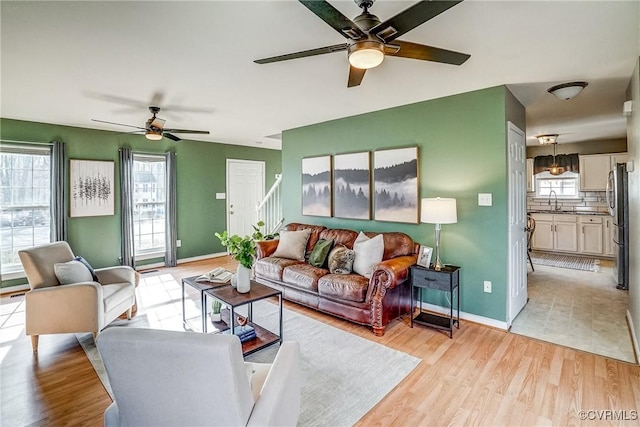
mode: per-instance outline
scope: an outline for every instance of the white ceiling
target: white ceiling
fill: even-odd
[[[465,1],[404,35],[401,39],[472,54],[462,67],[398,58],[387,58],[379,68],[368,71],[360,87],[346,88],[348,63],[344,52],[263,65],[252,63],[256,59],[346,42],[343,37],[296,1],[105,2],[1,1],[1,117],[117,131],[128,128],[91,122],[92,118],[143,126],[150,114],[145,107],[153,101],[166,108],[159,116],[167,119],[166,127],[211,130],[211,135],[193,139],[274,148],[280,148],[280,140],[267,137],[295,127],[504,84],[508,86],[527,109],[527,143],[535,144],[535,134],[560,133],[559,143],[626,137],[626,124],[621,108],[633,68],[640,55],[640,1]],[[551,85],[576,80],[587,80],[590,85],[574,100],[560,101],[545,91]],[[383,21],[415,2],[378,0],[370,10]],[[351,19],[361,12],[352,0],[329,2]],[[117,101],[132,100],[137,108]]]

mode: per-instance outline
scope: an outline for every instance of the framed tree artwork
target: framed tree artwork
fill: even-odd
[[[331,156],[302,158],[302,214],[306,215],[330,217],[332,214],[332,189],[331,166]]]
[[[70,159],[70,217],[76,217],[99,216],[114,215],[114,161],[102,161],[82,160]]]
[[[419,223],[418,208],[418,147],[414,147],[374,151],[374,220],[410,223]]]
[[[334,155],[333,166],[334,216],[342,218],[363,219],[371,219],[370,184],[370,152],[361,152],[359,153],[354,153]]]

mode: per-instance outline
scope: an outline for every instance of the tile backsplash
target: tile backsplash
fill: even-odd
[[[558,198],[558,209],[567,212],[587,212],[608,213],[606,198],[606,192],[602,191],[581,191],[578,198],[574,199],[564,199]],[[549,206],[549,197],[536,197],[534,193],[527,193],[527,211],[538,211],[553,210],[555,207],[555,197],[551,196],[551,203]]]

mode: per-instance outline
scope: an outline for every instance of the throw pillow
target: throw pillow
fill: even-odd
[[[341,245],[335,247],[330,251],[328,259],[328,266],[331,274],[350,274],[352,271],[352,267],[355,255],[355,252]]]
[[[89,282],[93,281],[91,273],[85,265],[79,261],[75,260],[64,263],[54,263],[54,272],[60,284],[64,285],[82,282]]]
[[[331,239],[327,240],[323,239],[319,239],[316,243],[309,257],[309,264],[316,267],[322,268],[325,264],[330,250],[333,245],[333,240]]]
[[[311,229],[304,229],[306,230],[290,231],[281,231],[279,241],[276,251],[271,255],[274,257],[278,257],[292,259],[301,261],[305,261],[305,254],[307,242],[311,233]]]
[[[367,278],[370,278],[374,267],[383,260],[384,249],[384,244],[383,235],[380,234],[370,239],[361,231],[354,243],[355,259],[353,265],[353,271]]]
[[[93,281],[98,282],[98,278],[96,274],[94,269],[92,267],[88,262],[88,261],[81,256],[77,256],[73,259],[77,261],[78,261],[85,265],[92,275]]]

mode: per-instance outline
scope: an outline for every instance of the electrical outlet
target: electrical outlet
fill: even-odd
[[[491,281],[484,281],[484,292],[487,293],[491,293],[492,291],[492,285]]]
[[[177,240],[176,243],[176,247],[181,247],[181,240]]]

